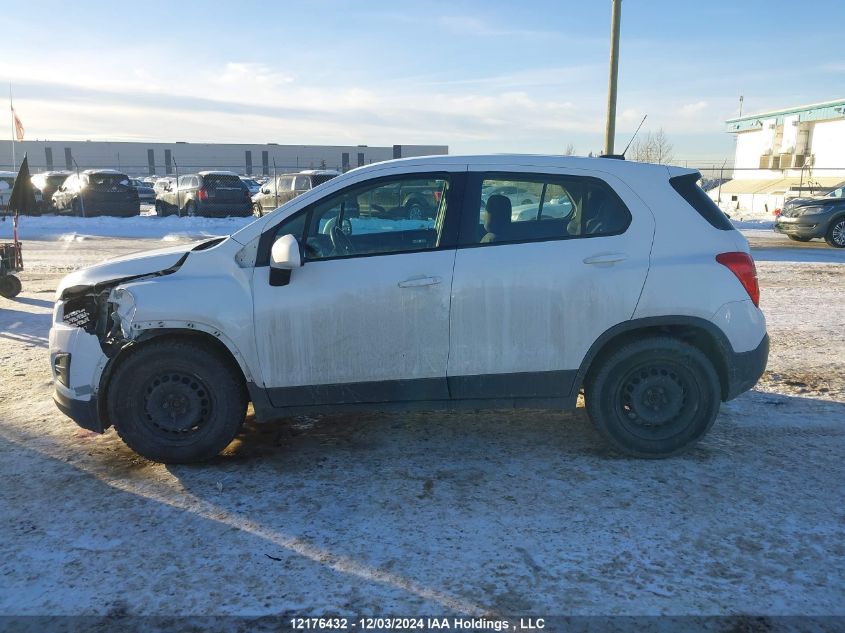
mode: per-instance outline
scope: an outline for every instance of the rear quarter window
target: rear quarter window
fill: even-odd
[[[670,183],[675,191],[704,219],[715,228],[722,230],[733,230],[733,226],[730,220],[704,191],[697,184],[701,174],[694,173],[670,178]]]

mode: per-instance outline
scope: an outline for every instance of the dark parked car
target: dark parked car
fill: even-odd
[[[137,191],[131,184],[128,176],[124,173],[108,169],[89,169],[78,174],[74,173],[68,176],[53,195],[53,205],[58,212],[69,212],[79,216],[89,216],[104,215],[124,217],[136,216],[140,214],[140,203]]]
[[[151,184],[140,179],[134,178],[131,181],[132,186],[137,190],[140,202],[147,204],[151,204],[155,202],[156,194]]]
[[[298,173],[278,175],[275,182],[271,179],[262,185],[258,193],[252,195],[253,210],[256,215],[260,216],[280,206],[307,191],[339,175],[340,172],[333,170],[306,170]]]
[[[775,230],[786,235],[792,240],[805,242],[815,238],[823,238],[831,246],[845,249],[845,188],[839,188],[822,197],[794,199],[785,204],[775,223]]]
[[[155,205],[157,214],[163,216],[174,214],[192,216],[248,216],[252,214],[252,203],[248,188],[236,173],[225,171],[204,171],[197,174],[180,175],[178,185],[171,183],[164,185],[164,189],[158,194]]]
[[[32,176],[31,181],[35,188],[41,192],[43,202],[41,208],[41,212],[48,212],[53,210],[53,204],[52,199],[53,195],[63,183],[71,173],[70,171],[50,171],[41,173]]]
[[[260,183],[254,179],[249,177],[241,176],[240,178],[242,182],[246,185],[249,191],[251,196],[257,194],[261,187]]]

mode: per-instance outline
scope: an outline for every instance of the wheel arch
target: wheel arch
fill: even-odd
[[[161,328],[157,329],[145,330],[138,338],[119,349],[117,353],[111,357],[103,370],[99,383],[97,408],[100,420],[107,421],[107,403],[110,381],[116,369],[131,356],[153,342],[159,342],[163,340],[186,341],[209,347],[241,378],[241,385],[249,400],[253,399],[254,394],[253,383],[248,369],[231,350],[224,341],[208,332],[193,329],[171,328]]]
[[[619,324],[605,331],[591,346],[580,365],[573,388],[573,394],[580,390],[594,371],[615,351],[627,343],[649,336],[670,336],[691,344],[702,352],[712,362],[719,379],[722,400],[728,399],[731,381],[729,362],[732,348],[725,334],[711,322],[699,317],[677,315],[636,319]]]

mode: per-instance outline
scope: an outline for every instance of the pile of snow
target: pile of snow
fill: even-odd
[[[161,239],[167,241],[179,241],[187,239],[199,239],[210,236],[227,235],[239,230],[256,219],[252,217],[225,218],[136,216],[127,218],[109,217],[93,217],[89,218],[56,216],[22,216],[19,220],[18,232],[20,240],[31,239],[77,241],[95,237]],[[6,217],[4,221],[0,221],[0,240],[12,238],[12,218]]]

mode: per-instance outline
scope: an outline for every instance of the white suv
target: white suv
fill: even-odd
[[[59,285],[50,342],[57,405],[83,427],[101,432],[112,425],[129,446],[152,461],[188,462],[212,458],[236,436],[251,400],[258,421],[305,412],[357,409],[491,407],[574,407],[583,387],[588,415],[614,447],[633,456],[664,457],[682,452],[702,437],[713,423],[721,403],[753,387],[766,366],[768,342],[754,267],[747,242],[696,184],[699,174],[693,170],[610,159],[505,155],[472,157],[442,156],[396,160],[356,169],[298,197],[231,236],[119,259],[72,273]],[[426,192],[435,217],[422,219],[400,204],[403,191]],[[507,195],[481,195],[499,187],[515,187],[528,192],[516,210]]]

